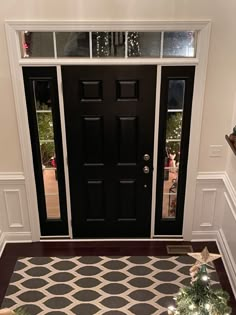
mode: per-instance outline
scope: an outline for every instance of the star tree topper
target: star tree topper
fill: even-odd
[[[196,259],[196,265],[200,266],[204,264],[210,264],[215,260],[221,257],[221,255],[217,254],[212,254],[208,251],[207,247],[205,247],[202,252],[196,253],[188,253],[188,255]]]

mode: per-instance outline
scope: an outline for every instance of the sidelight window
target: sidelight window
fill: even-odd
[[[42,168],[43,176],[43,183],[45,196],[46,208],[47,215],[48,219],[60,219],[60,211],[59,194],[57,178],[56,156],[55,151],[55,142],[53,120],[53,116],[52,109],[53,105],[50,96],[50,92],[51,88],[49,80],[33,80],[33,88],[35,103],[37,126],[39,138],[39,144]]]
[[[169,80],[168,89],[168,97],[166,111],[166,125],[165,148],[164,178],[163,187],[163,193],[162,218],[176,218],[177,197],[178,185],[179,169],[179,165],[181,161],[181,150],[182,120],[183,116],[184,104],[185,84],[185,80],[180,80]]]
[[[28,31],[20,31],[19,34],[22,58],[62,58],[66,57],[89,58],[175,58],[177,57],[186,58],[196,57],[196,47],[197,31],[165,32],[154,32],[156,31],[138,32],[133,30],[125,32],[110,32],[106,31],[92,32],[32,32]]]
[[[162,69],[159,121],[158,150],[157,173],[156,205],[157,209],[156,216],[156,233],[160,234],[171,235],[181,234],[182,230],[185,190],[187,170],[189,135],[191,116],[192,99],[195,68],[194,66],[164,66]]]
[[[37,197],[41,231],[41,235],[68,235],[67,213],[64,174],[62,145],[61,134],[59,109],[56,80],[56,72],[54,67],[23,67],[26,100],[31,138],[32,154],[34,165],[34,172],[37,191]]]

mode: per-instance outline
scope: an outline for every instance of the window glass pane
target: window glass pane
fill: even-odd
[[[167,144],[169,140],[169,142],[177,139],[178,141],[181,137],[182,129],[182,112],[169,112],[167,118],[166,134],[166,138]],[[175,154],[177,152],[174,148],[176,144],[174,143],[172,143],[170,148],[171,150],[169,151],[173,152],[174,150]]]
[[[151,32],[129,32],[128,35],[128,57],[160,57],[161,37],[161,33]]]
[[[47,192],[45,194],[46,204],[47,214],[47,218],[50,219],[56,219],[60,218],[59,216],[59,212],[58,210],[60,206],[59,204],[58,191],[57,186],[54,184],[55,180],[55,172],[51,170],[45,170],[44,173],[44,181]]]
[[[41,159],[43,178],[46,206],[47,215],[48,219],[60,219],[60,212],[59,195],[57,177],[57,168],[55,152],[55,146],[52,110],[53,105],[50,96],[50,82],[46,80],[34,80],[33,83],[34,96],[37,121],[37,127],[39,136],[39,140]]]
[[[51,32],[34,32],[22,31],[21,33],[20,31],[21,50],[23,59],[24,58],[49,57],[54,57],[53,35],[53,33]]]
[[[196,32],[190,31],[186,31],[188,32],[166,32],[164,33],[163,54],[164,57],[194,57],[196,54]]]
[[[184,100],[185,88],[185,81],[183,80],[169,80],[168,93],[168,110],[172,110],[174,111],[183,109]]]
[[[93,57],[121,57],[121,58],[125,56],[125,33],[123,32],[93,32],[92,35],[92,51]]]
[[[176,216],[177,205],[178,183],[179,176],[182,176],[179,173],[179,166],[181,162],[181,152],[180,150],[181,146],[182,126],[183,110],[184,104],[184,100],[185,80],[169,80],[168,98],[167,115],[165,145],[164,177],[163,188],[162,219],[174,219]],[[173,104],[170,101],[170,100],[174,99]]]
[[[180,140],[174,140],[170,141],[166,141],[166,149],[167,153],[165,158],[164,175],[163,193],[162,216],[163,219],[171,218],[175,218],[176,216],[177,197],[178,183],[180,156]]]
[[[56,34],[56,38],[57,56],[60,57],[89,57],[89,33],[87,32],[57,32]]]
[[[40,142],[44,144],[52,144],[53,146],[53,151],[54,149],[54,137],[53,130],[52,113],[49,109],[47,113],[46,110],[38,110],[37,113],[37,118],[39,134]]]

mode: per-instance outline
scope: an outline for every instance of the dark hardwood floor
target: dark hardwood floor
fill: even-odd
[[[195,252],[200,252],[206,245],[211,253],[218,253],[218,249],[215,242],[196,242],[192,243],[186,242],[145,241],[112,241],[96,242],[98,241],[90,242],[75,242],[69,241],[63,242],[57,241],[59,242],[45,242],[27,243],[7,244],[0,260],[0,306],[3,299],[11,277],[16,261],[18,257],[53,256],[100,256],[105,255],[114,256],[132,256],[136,255],[163,256],[167,256],[166,245],[191,244]],[[232,314],[236,314],[236,303],[222,260],[219,259],[215,261],[215,266],[223,289],[227,291],[230,295],[230,304],[232,308]]]

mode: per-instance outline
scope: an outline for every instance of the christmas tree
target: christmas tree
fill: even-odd
[[[190,268],[191,282],[191,286],[180,289],[179,293],[175,298],[176,303],[176,307],[172,306],[169,306],[168,311],[168,315],[231,315],[231,309],[228,305],[229,297],[228,293],[219,288],[215,290],[211,288],[210,279],[207,269],[207,264],[212,263],[212,261],[220,257],[220,255],[213,254],[209,254],[209,253],[206,247],[201,253],[190,253],[189,255],[197,259],[196,264]]]

